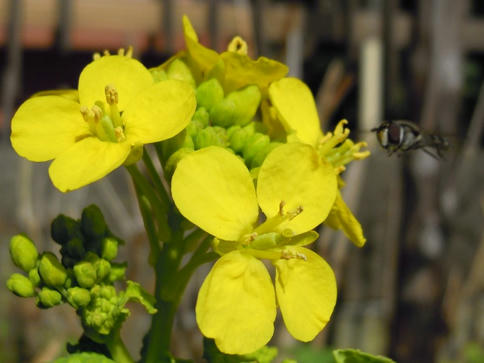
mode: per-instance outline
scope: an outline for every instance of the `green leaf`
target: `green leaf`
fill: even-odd
[[[134,300],[142,304],[146,309],[149,314],[154,314],[158,311],[154,306],[157,300],[143,288],[139,283],[128,280],[127,283],[127,287],[124,293],[123,300],[120,306],[124,306],[124,304],[131,300]]]
[[[114,363],[114,361],[110,359],[103,355],[95,353],[88,353],[80,353],[72,354],[68,356],[59,358],[52,363]]]
[[[381,356],[377,356],[362,352],[356,349],[338,349],[333,351],[333,355],[337,363],[396,363],[392,359],[385,357]]]
[[[203,356],[208,362],[215,363],[270,363],[277,357],[278,351],[276,347],[265,346],[254,352],[249,354],[243,355],[233,355],[225,354],[219,351],[212,339],[204,338],[204,351]]]

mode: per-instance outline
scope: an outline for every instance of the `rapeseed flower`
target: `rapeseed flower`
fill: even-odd
[[[184,129],[189,122],[196,106],[196,102],[193,88],[181,81],[171,80],[155,83],[149,71],[138,61],[121,51],[118,55],[97,56],[94,61],[87,65],[80,74],[77,93],[71,90],[66,93],[42,93],[25,101],[20,107],[12,119],[11,143],[18,154],[32,161],[42,162],[54,159],[49,168],[49,175],[54,185],[63,192],[74,190],[100,179],[123,164],[133,150],[144,144],[156,142],[172,137]]]
[[[360,151],[361,148],[366,146],[365,142],[354,143],[352,140],[348,139],[349,129],[345,128],[347,121],[343,120],[339,122],[334,131],[323,134],[320,127],[320,122],[314,99],[310,90],[300,79],[287,77],[279,80],[271,84],[268,91],[271,104],[271,112],[266,112],[266,122],[270,125],[279,122],[286,132],[288,141],[296,141],[305,143],[313,146],[319,156],[331,164],[338,175],[345,169],[345,165],[354,160],[364,159],[369,156],[369,151]],[[326,222],[330,227],[341,230],[353,243],[359,247],[363,246],[366,242],[361,225],[346,204],[338,190],[335,202]],[[344,184],[342,179],[338,176],[338,183],[341,188]]]
[[[186,50],[179,53],[154,70],[161,70],[165,69],[176,59],[181,59],[185,61],[193,73],[198,79],[198,83],[211,78],[217,78],[222,85],[226,93],[236,90],[248,85],[257,85],[263,93],[266,90],[270,83],[283,77],[288,73],[288,67],[284,64],[274,60],[264,57],[260,57],[256,60],[252,59],[248,56],[248,47],[246,42],[239,36],[234,37],[227,47],[227,50],[219,54],[215,51],[202,45],[194,29],[187,16],[183,16],[183,23],[184,35],[186,46]]]
[[[172,179],[172,193],[175,204],[187,219],[215,237],[213,247],[222,256],[211,269],[199,292],[196,307],[197,324],[206,337],[213,338],[220,351],[230,354],[244,354],[252,352],[268,343],[273,334],[277,300],[286,326],[291,335],[300,341],[310,341],[320,332],[329,320],[336,301],[336,283],[332,269],[321,257],[304,246],[314,241],[319,235],[311,230],[326,219],[336,198],[337,188],[336,175],[331,165],[319,157],[311,146],[300,143],[290,143],[276,148],[266,158],[259,171],[256,189],[249,171],[241,159],[225,149],[213,146],[198,150],[186,156],[179,162]],[[276,267],[275,290],[270,276],[261,259],[267,259]],[[265,221],[257,225],[259,217],[259,206],[265,216]]]

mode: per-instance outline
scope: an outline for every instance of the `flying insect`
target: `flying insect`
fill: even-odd
[[[448,141],[444,137],[437,135],[424,133],[414,122],[403,120],[395,120],[393,121],[385,121],[371,131],[376,133],[377,139],[382,148],[386,150],[389,155],[396,154],[402,154],[408,151],[420,149],[436,159],[442,158],[444,151],[448,149],[449,145]]]

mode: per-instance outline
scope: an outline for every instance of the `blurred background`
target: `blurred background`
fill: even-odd
[[[312,343],[303,345],[293,340],[279,321],[272,343],[284,351],[280,356],[297,358],[300,362],[331,362],[327,349],[350,347],[389,356],[399,362],[484,362],[484,161],[483,144],[484,106],[484,4],[483,0],[321,0],[305,1],[235,0],[0,0],[0,362],[47,362],[65,352],[65,341],[75,342],[82,331],[73,310],[62,307],[40,311],[31,300],[17,298],[4,287],[6,279],[15,269],[8,255],[8,239],[15,233],[26,232],[41,250],[56,250],[49,237],[50,221],[60,212],[79,219],[82,208],[94,202],[100,205],[113,231],[128,242],[119,256],[129,262],[128,276],[152,290],[154,279],[146,265],[147,245],[130,180],[122,169],[89,187],[64,195],[53,188],[47,176],[48,163],[34,164],[21,159],[13,152],[9,139],[11,117],[22,101],[39,90],[76,87],[79,73],[91,59],[93,52],[133,45],[136,56],[148,67],[157,66],[184,46],[181,17],[187,13],[203,44],[222,51],[236,33],[248,41],[251,57],[266,56],[288,63],[291,74],[307,81],[316,98],[323,130],[330,130],[341,117],[349,119],[353,139],[367,140],[373,156],[363,162],[353,163],[345,173],[344,197],[363,225],[368,241],[364,249],[355,248],[342,234],[323,227],[315,248],[335,269],[339,287],[339,299],[331,323]],[[386,119],[407,119],[416,122],[422,129],[447,137],[452,147],[439,161],[420,151],[388,158],[369,130]],[[200,268],[187,290],[176,323],[172,346],[176,356],[201,360],[201,338],[193,316],[197,291],[209,267]],[[138,357],[142,337],[150,326],[149,316],[138,306],[132,304],[133,313],[124,326],[123,335],[132,354]]]

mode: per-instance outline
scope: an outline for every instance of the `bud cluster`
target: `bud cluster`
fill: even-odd
[[[37,305],[41,308],[49,308],[66,302],[76,309],[81,317],[83,325],[100,334],[108,334],[119,319],[123,319],[130,312],[123,308],[125,301],[122,292],[118,294],[112,283],[125,279],[126,264],[111,262],[116,258],[121,241],[110,232],[99,208],[92,204],[83,210],[81,220],[76,220],[64,215],[60,215],[54,219],[51,225],[51,238],[60,245],[61,261],[52,251],[39,254],[33,242],[25,235],[17,235],[12,238],[10,244],[10,253],[13,263],[27,274],[13,273],[7,281],[7,287],[15,294],[22,297],[35,297]]]
[[[187,65],[181,59],[174,59],[165,70],[161,69],[152,70],[154,79],[160,81],[167,79],[178,79],[188,82],[194,86],[196,92],[197,108],[190,123],[184,131],[173,138],[163,142],[163,156],[165,160],[165,171],[170,175],[174,170],[178,161],[192,151],[211,146],[217,146],[227,148],[241,157],[249,168],[255,168],[261,165],[268,153],[281,143],[271,141],[262,122],[254,121],[260,105],[262,97],[259,87],[255,85],[249,85],[226,94],[219,80],[214,77],[201,82],[197,86],[193,76]]]

